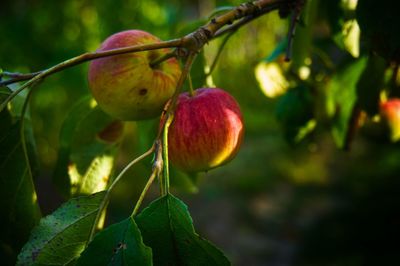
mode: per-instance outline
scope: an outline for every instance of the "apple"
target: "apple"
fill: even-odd
[[[176,88],[176,85],[181,73],[180,67],[178,61],[174,58],[169,59],[153,67],[149,64],[154,60],[169,52],[170,48],[131,53],[118,55],[93,60],[90,64],[88,74],[88,83],[93,96],[101,108],[111,116],[121,120],[139,120],[153,118],[161,114],[162,108],[167,101],[173,94]],[[112,35],[105,40],[97,51],[102,51],[136,45],[155,43],[160,42],[158,38],[144,31],[138,30],[127,30]]]
[[[238,151],[242,141],[244,129],[242,116],[239,105],[233,97],[222,89],[216,88],[201,88],[194,91],[193,97],[187,92],[180,94],[178,98],[173,120],[169,128],[168,141],[169,158],[172,164],[183,171],[190,172],[196,172],[205,171],[219,166],[228,162],[234,158]]]
[[[392,141],[396,141],[400,139],[400,99],[396,98],[392,98],[380,104],[380,113],[382,118],[386,121],[388,126],[390,130],[390,136]]]

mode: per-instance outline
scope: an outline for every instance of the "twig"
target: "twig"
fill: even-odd
[[[249,15],[243,18],[234,24],[231,25],[227,27],[223,28],[219,30],[214,34],[213,39],[219,38],[221,36],[227,33],[238,30],[238,29],[257,18],[270,12],[279,9],[279,7],[283,4],[287,2],[287,0],[286,1],[280,0],[282,1],[275,1],[269,5],[264,7],[254,14]]]
[[[217,64],[219,58],[226,44],[229,39],[235,32],[235,30],[231,30],[225,37],[221,43],[218,49],[216,56],[215,56],[213,61],[209,69],[208,73],[206,73],[206,77],[210,76],[212,73]]]
[[[290,22],[290,26],[289,26],[287,39],[288,41],[285,59],[286,62],[289,62],[291,60],[292,54],[293,41],[295,34],[297,25],[300,20],[300,17],[302,9],[305,3],[305,0],[297,0],[296,6],[293,9],[293,10]]]
[[[5,71],[0,74],[0,77],[9,77],[11,78],[3,81],[0,80],[0,86],[3,85],[5,86],[8,85],[21,81],[28,80],[41,73],[40,72],[28,73],[21,73],[7,72]]]

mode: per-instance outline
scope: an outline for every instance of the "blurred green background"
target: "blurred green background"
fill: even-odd
[[[232,36],[225,47],[209,82],[230,92],[238,100],[244,115],[246,130],[244,143],[237,157],[229,164],[201,175],[193,183],[179,173],[173,172],[174,192],[187,203],[198,232],[221,248],[235,265],[395,265],[400,262],[398,244],[400,225],[400,145],[390,143],[382,132],[373,127],[362,130],[355,140],[350,151],[342,151],[337,148],[329,131],[320,126],[304,141],[296,145],[289,145],[276,118],[275,111],[279,98],[269,98],[264,95],[256,79],[255,68],[260,61],[270,55],[286,34],[288,23],[273,12],[244,27]],[[193,29],[219,6],[237,5],[242,1],[182,0],[161,1],[113,0],[98,1],[4,0],[0,5],[0,68],[13,72],[31,72],[40,70],[87,51],[94,51],[107,36],[126,29],[140,29],[150,32],[164,40],[179,37]],[[73,104],[83,96],[89,94],[86,77],[87,63],[49,77],[35,89],[30,108],[40,165],[40,173],[36,181],[39,202],[44,214],[48,214],[58,207],[64,200],[51,181],[56,161],[61,126]],[[151,163],[149,159],[133,168],[118,186],[111,200],[107,223],[117,222],[129,215],[151,171]],[[127,124],[116,173],[133,158],[148,149],[156,133],[158,120]],[[205,47],[206,63],[211,64],[221,40],[215,40]],[[322,4],[320,15],[328,21],[335,16]],[[159,194],[156,185],[145,201],[147,203]],[[333,62],[343,55],[332,49]],[[330,42],[323,37],[319,37],[318,42]],[[320,26],[322,33],[325,26],[323,19]]]

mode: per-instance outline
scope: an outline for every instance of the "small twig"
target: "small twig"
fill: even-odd
[[[39,74],[40,74],[40,72],[28,73],[19,73],[7,72],[5,71],[0,74],[1,77],[7,77],[11,78],[3,81],[0,80],[0,86],[4,86],[8,85],[21,81],[28,80]]]
[[[99,209],[96,215],[96,217],[93,223],[89,237],[88,241],[86,244],[86,246],[91,242],[94,236],[96,229],[96,227],[98,223],[102,213],[109,199],[110,195],[112,191],[116,185],[128,170],[134,165],[154,152],[155,148],[154,144],[150,149],[129,163],[119,174],[114,180],[106,191],[105,195],[99,206]]]
[[[266,6],[261,9],[256,14],[252,14],[245,17],[240,20],[234,24],[231,25],[224,28],[220,29],[214,34],[213,39],[215,39],[227,33],[238,30],[238,29],[257,18],[270,12],[279,9],[280,6],[287,1],[275,1],[272,3],[269,4],[271,5]]]
[[[302,9],[305,3],[305,0],[297,0],[296,6],[294,7],[291,18],[290,22],[290,26],[289,26],[287,39],[288,41],[285,59],[283,59],[287,62],[291,61],[292,54],[293,40],[295,36],[296,27],[299,21],[300,21],[300,17]]]
[[[229,39],[235,32],[235,30],[231,30],[225,37],[221,43],[218,49],[216,56],[215,56],[213,61],[209,69],[208,73],[206,73],[206,77],[210,76],[215,68],[219,59],[220,56],[226,44]]]

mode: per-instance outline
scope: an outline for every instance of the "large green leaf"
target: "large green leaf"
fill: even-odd
[[[186,205],[182,201],[171,195],[166,195],[152,203],[137,216],[136,221],[142,233],[144,243],[152,248],[154,265],[231,265],[223,253],[209,242],[201,237],[195,232],[191,218]]]
[[[347,136],[354,108],[357,101],[356,92],[357,83],[367,63],[367,57],[363,57],[355,61],[354,61],[338,71],[333,77],[327,87],[328,111],[333,118],[332,131],[333,136],[336,143],[340,148],[344,148],[346,143]]]
[[[17,254],[22,246],[28,238],[31,230],[38,222],[41,216],[36,194],[32,178],[30,174],[29,167],[25,157],[21,139],[21,121],[13,119],[6,107],[0,114],[0,211],[1,215],[0,224],[0,255],[3,264],[14,264]],[[10,91],[4,87],[0,89],[0,102],[3,101]],[[25,142],[29,142],[32,138],[27,138]]]
[[[99,203],[103,200],[105,193],[100,192],[95,194],[71,199],[51,214],[41,219],[40,223],[32,232],[29,240],[22,249],[18,257],[17,265],[30,265],[34,264],[41,265],[65,265],[70,263],[76,259],[83,250],[87,241],[96,216],[99,210]]]
[[[143,244],[143,242],[140,231],[135,222],[131,217],[121,222],[110,226],[104,230],[98,233],[78,260],[76,265],[88,266],[89,265],[116,265],[114,266],[123,265],[138,265],[143,266],[148,265],[152,265],[152,254],[151,249]]]
[[[65,196],[73,195],[88,194],[94,193],[105,189],[112,172],[119,142],[123,131],[123,122],[115,120],[104,113],[95,103],[91,97],[87,96],[80,100],[73,108],[64,122],[60,136],[60,146],[58,159],[54,175],[54,181]]]

